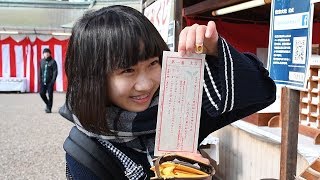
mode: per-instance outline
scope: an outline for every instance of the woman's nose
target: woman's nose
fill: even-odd
[[[151,79],[148,77],[139,77],[136,82],[135,85],[135,89],[138,91],[147,91],[151,90],[153,86],[153,82],[152,79]]]

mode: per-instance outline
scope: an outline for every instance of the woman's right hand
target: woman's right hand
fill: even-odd
[[[209,21],[207,25],[203,25],[195,24],[186,27],[180,32],[178,48],[178,51],[180,54],[182,56],[186,54],[188,55],[192,53],[196,52],[196,47],[200,45],[203,49],[202,53],[210,55],[217,56],[218,48],[218,38],[219,38],[215,23],[213,21]]]

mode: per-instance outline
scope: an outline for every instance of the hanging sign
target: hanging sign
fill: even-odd
[[[313,4],[308,0],[272,0],[269,43],[268,68],[270,73],[270,77],[279,85],[283,85],[295,89],[300,90],[306,88],[307,80],[308,63],[311,53],[311,46],[312,40],[311,36],[312,32],[313,12]]]

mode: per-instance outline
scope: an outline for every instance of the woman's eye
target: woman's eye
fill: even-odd
[[[159,60],[156,60],[152,62],[151,63],[150,65],[152,66],[160,64]]]
[[[134,69],[126,69],[121,72],[122,73],[130,73],[134,72]]]

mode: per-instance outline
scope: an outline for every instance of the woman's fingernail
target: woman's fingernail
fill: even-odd
[[[179,52],[180,56],[184,56],[185,55],[185,51],[181,50]]]
[[[189,52],[188,50],[186,53],[187,56],[190,56],[191,54],[190,50]]]
[[[212,33],[213,32],[207,31],[206,30],[205,36],[206,38],[210,38]]]

